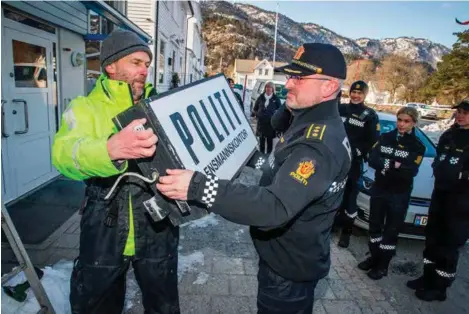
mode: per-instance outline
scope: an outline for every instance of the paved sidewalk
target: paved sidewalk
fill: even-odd
[[[250,239],[247,227],[231,223],[220,217],[214,215],[205,219],[206,224],[202,226],[190,225],[181,229],[179,282],[181,313],[220,313],[227,314],[256,313],[257,278],[256,280],[258,258]],[[335,239],[331,242],[332,258],[332,266],[329,275],[324,279],[320,281],[315,292],[316,300],[313,313],[343,314],[366,313],[399,313],[394,310],[393,301],[386,299],[380,287],[367,277],[365,273],[356,268],[357,261],[348,250],[338,248]],[[143,307],[137,301],[132,309],[126,313],[143,313]]]

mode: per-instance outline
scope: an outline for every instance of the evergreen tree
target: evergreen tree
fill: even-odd
[[[455,104],[469,96],[469,30],[455,34],[458,38],[457,42],[453,45],[452,51],[448,54],[444,56],[442,62],[438,63],[437,68],[438,70],[432,74],[425,87],[420,90],[422,97],[429,99],[436,97],[439,103]]]

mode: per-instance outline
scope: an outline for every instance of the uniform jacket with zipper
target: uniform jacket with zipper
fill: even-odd
[[[209,210],[218,214],[233,222],[251,226],[250,232],[256,249],[261,259],[276,273],[284,278],[294,281],[310,281],[317,280],[327,275],[330,267],[330,233],[336,210],[342,200],[346,177],[350,167],[350,152],[343,124],[337,110],[337,98],[306,109],[294,110],[294,119],[292,124],[280,140],[272,155],[266,156],[258,152],[250,161],[249,165],[263,171],[260,186],[246,186],[222,180],[196,172],[189,187],[188,198],[206,204]]]
[[[443,133],[439,140],[437,148],[437,154],[432,164],[435,178],[435,187],[442,190],[451,190],[452,192],[465,193],[469,192],[469,129],[463,129],[455,125]]]
[[[374,187],[384,189],[395,192],[411,192],[413,185],[413,178],[417,175],[419,167],[422,161],[426,149],[423,143],[419,140],[415,134],[415,129],[401,136],[398,133],[397,129],[392,131],[382,134],[371,150],[369,158],[369,165],[375,169],[375,178]],[[394,167],[396,161],[402,164],[398,168]]]
[[[352,148],[354,160],[360,161],[364,158],[366,159],[369,152],[372,146],[377,140],[380,134],[380,129],[378,116],[374,110],[366,106],[363,103],[357,104],[348,103],[350,104],[339,104],[339,112],[342,119]]]

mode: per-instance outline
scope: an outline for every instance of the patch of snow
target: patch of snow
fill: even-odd
[[[47,266],[43,269],[44,275],[41,282],[52,304],[56,313],[65,314],[71,313],[69,301],[70,287],[70,279],[73,267],[73,262],[61,260],[52,266]],[[36,314],[40,308],[32,289],[27,289],[27,299],[23,302],[18,302],[5,294],[3,290],[1,292],[1,312],[7,314]],[[134,300],[139,290],[138,284],[133,276],[127,277],[127,283],[125,305],[126,310],[130,309],[133,305],[132,300]],[[4,285],[11,286],[24,282],[26,279],[24,272],[20,272]]]
[[[178,281],[180,281],[185,273],[189,271],[195,271],[197,265],[204,265],[204,254],[200,251],[196,251],[196,252],[186,255],[179,254],[178,261]]]
[[[135,299],[137,294],[140,290],[140,289],[136,280],[134,276],[133,275],[133,269],[130,273],[129,271],[128,274],[126,282],[126,291],[124,307],[124,311],[128,311],[129,310],[134,306],[133,302]]]
[[[218,225],[219,221],[217,219],[215,214],[214,213],[210,213],[210,214],[202,218],[195,220],[191,221],[181,225],[182,227],[197,228],[204,228],[210,226]]]
[[[440,137],[442,133],[448,129],[454,124],[455,120],[450,118],[451,119],[446,119],[438,121],[434,123],[426,125],[421,128],[430,139],[436,144],[437,144]]]
[[[205,284],[207,281],[209,277],[210,276],[206,273],[204,272],[200,272],[202,273],[199,273],[196,279],[193,283],[194,284],[199,284],[197,285]]]

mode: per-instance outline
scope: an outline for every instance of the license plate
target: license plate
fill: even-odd
[[[414,225],[419,226],[426,226],[428,221],[428,216],[424,215],[416,215],[414,221]]]

